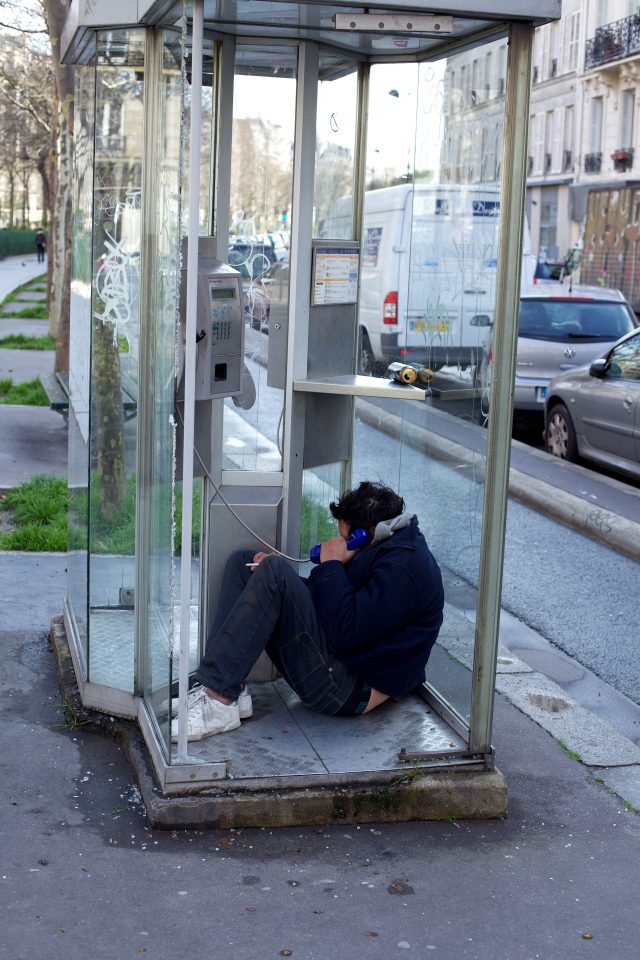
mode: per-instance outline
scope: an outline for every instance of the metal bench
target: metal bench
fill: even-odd
[[[49,404],[51,409],[61,413],[68,420],[69,400],[69,383],[68,372],[40,376],[40,380],[49,400]],[[137,410],[137,385],[129,376],[121,375],[121,393],[125,421],[129,420],[136,416]]]

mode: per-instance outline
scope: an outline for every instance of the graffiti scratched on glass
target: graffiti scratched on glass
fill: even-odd
[[[108,229],[103,225],[104,238],[102,254],[96,276],[95,286],[99,307],[94,313],[94,318],[104,324],[109,323],[113,325],[115,337],[123,335],[132,348],[132,321],[137,321],[137,311],[135,307],[139,295],[140,265],[139,236],[140,190],[127,192],[123,200],[106,192],[100,199],[98,205],[98,219],[107,220],[113,225]]]

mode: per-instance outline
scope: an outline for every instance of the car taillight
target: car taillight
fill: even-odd
[[[397,325],[398,301],[398,296],[397,291],[391,291],[385,296],[383,307],[383,323],[386,325]]]

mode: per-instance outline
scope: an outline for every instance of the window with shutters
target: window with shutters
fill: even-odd
[[[597,0],[596,7],[596,28],[602,27],[609,22],[608,17],[608,0]]]
[[[622,90],[620,105],[620,129],[619,146],[622,148],[632,148],[634,140],[635,91],[631,89]]]
[[[532,155],[533,159],[532,168],[533,175],[542,175],[544,168],[544,129],[545,117],[543,113],[534,115],[532,123]]]
[[[567,42],[567,70],[576,70],[578,67],[579,41],[580,27],[580,12],[576,11],[569,16],[566,30]]]
[[[553,150],[554,126],[554,110],[545,112],[545,133],[544,156],[544,174],[551,172],[553,164],[552,152]]]
[[[573,163],[574,137],[575,122],[573,106],[566,106],[564,110],[563,147],[562,169],[564,173],[572,170]]]
[[[589,140],[590,153],[601,153],[602,145],[603,111],[603,97],[595,97],[591,99],[590,117]]]

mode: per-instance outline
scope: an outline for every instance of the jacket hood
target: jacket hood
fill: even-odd
[[[389,520],[379,522],[375,529],[373,538],[371,542],[372,546],[387,540],[395,533],[409,526],[416,515],[407,511]]]

